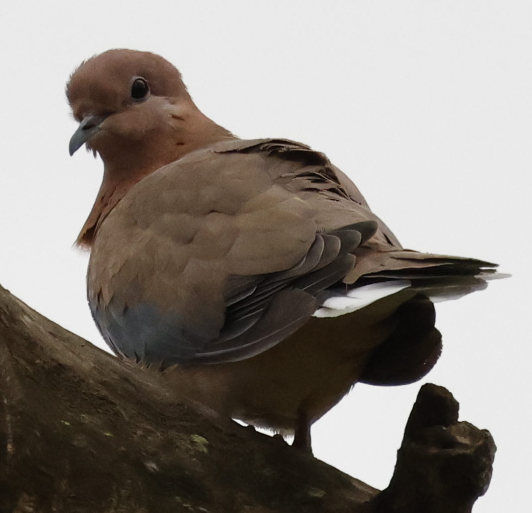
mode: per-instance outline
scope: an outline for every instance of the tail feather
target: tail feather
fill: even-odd
[[[385,297],[396,293],[408,287],[436,302],[458,299],[468,294],[485,289],[490,280],[509,277],[496,271],[496,264],[475,259],[420,253],[404,250],[382,254],[381,261],[370,271],[361,276],[353,283],[331,288],[323,296],[320,308],[314,313],[314,317],[334,317],[356,311]],[[363,252],[358,258],[365,260]],[[368,262],[363,262],[365,268],[368,269]]]

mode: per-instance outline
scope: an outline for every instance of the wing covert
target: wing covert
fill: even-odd
[[[264,156],[203,151],[162,168],[136,185],[103,222],[93,249],[89,269],[89,302],[96,321],[109,344],[124,355],[163,364],[230,361],[250,357],[276,344],[304,324],[318,307],[317,297],[322,290],[342,279],[353,266],[354,258],[350,253],[377,228],[370,222],[320,234],[316,220],[317,209],[279,184],[266,172]]]

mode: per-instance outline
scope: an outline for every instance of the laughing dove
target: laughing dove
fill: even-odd
[[[169,62],[152,53],[113,49],[86,61],[74,72],[67,86],[67,97],[79,126],[69,143],[71,155],[84,144],[104,160],[104,178],[94,206],[76,242],[91,251],[88,273],[88,298],[93,317],[106,342],[118,354],[174,373],[179,391],[227,416],[296,437],[293,445],[310,449],[310,426],[340,400],[356,382],[384,385],[407,384],[422,378],[433,366],[441,353],[441,336],[436,329],[433,300],[454,298],[484,287],[495,265],[478,260],[421,253],[404,249],[387,226],[373,213],[357,188],[325,155],[300,143],[282,139],[241,140],[203,115],[194,104],[178,72]]]

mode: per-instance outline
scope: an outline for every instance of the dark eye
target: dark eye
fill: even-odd
[[[138,78],[134,80],[131,89],[131,97],[136,100],[139,100],[144,98],[148,95],[149,91],[149,86],[146,80],[142,78]]]

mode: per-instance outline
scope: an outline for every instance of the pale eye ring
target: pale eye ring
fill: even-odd
[[[134,80],[131,87],[131,98],[135,100],[140,100],[145,99],[148,95],[150,91],[148,83],[144,78],[140,77]]]

